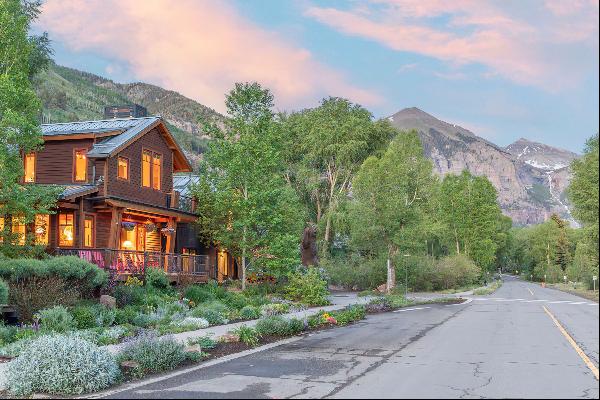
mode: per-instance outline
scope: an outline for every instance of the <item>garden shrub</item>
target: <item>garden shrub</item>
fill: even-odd
[[[64,306],[55,306],[55,307],[43,310],[42,310],[35,315],[35,318],[39,320],[42,329],[48,331],[63,333],[72,330],[76,328],[76,322],[73,317]]]
[[[171,323],[172,325],[181,327],[192,328],[189,330],[199,329],[203,329],[209,327],[209,321],[203,318],[193,317],[186,317],[182,319]]]
[[[266,317],[271,316],[287,313],[288,312],[290,308],[289,304],[283,303],[273,303],[269,304],[266,304],[262,306],[261,305],[260,311],[261,309],[261,315]]]
[[[321,264],[328,276],[331,283],[352,290],[362,290],[374,288],[386,281],[386,264],[385,259],[376,258],[372,259],[360,256],[353,253],[350,257],[335,257],[322,260]]]
[[[214,294],[207,285],[192,285],[187,287],[184,293],[184,297],[192,301],[197,305],[207,302],[215,300],[216,298]]]
[[[245,325],[241,325],[241,326],[235,329],[231,333],[239,337],[240,341],[250,347],[256,347],[260,342],[260,336],[261,336],[257,330],[251,327]]]
[[[138,315],[138,309],[134,306],[125,306],[124,308],[116,309],[115,312],[115,323],[118,325],[127,324],[132,323],[134,318]]]
[[[329,292],[327,288],[327,283],[316,269],[311,268],[306,272],[304,273],[300,271],[290,274],[288,278],[288,283],[285,289],[285,297],[289,300],[300,302],[300,303],[312,306],[320,306],[329,304],[328,295],[329,297]]]
[[[98,326],[97,314],[97,310],[94,306],[80,305],[71,309],[71,313],[75,321],[77,329],[86,329],[93,328]]]
[[[272,316],[263,318],[258,321],[255,327],[258,332],[261,336],[268,336],[272,335],[281,336],[288,336],[296,334],[300,332],[304,329],[304,325],[303,321],[293,318],[289,319],[279,316]]]
[[[166,273],[162,270],[158,268],[146,268],[145,274],[145,278],[146,286],[162,291],[166,291],[170,289],[170,285],[168,277]]]
[[[140,313],[139,313],[132,319],[131,323],[136,326],[142,328],[146,328],[148,327],[154,322],[148,314]]]
[[[477,283],[481,275],[481,270],[473,261],[463,254],[448,256],[441,259],[436,263],[436,275],[435,273],[437,284],[443,289],[458,288]]]
[[[107,345],[119,343],[121,339],[131,334],[130,330],[123,326],[114,326],[105,329],[99,334],[97,340],[97,344],[102,345]]]
[[[0,279],[0,304],[6,304],[8,303],[9,295],[9,287],[7,283],[2,279]]]
[[[239,310],[248,304],[248,300],[246,296],[242,295],[241,293],[233,292],[227,292],[221,299],[222,302],[230,308]]]
[[[122,350],[118,356],[118,361],[135,361],[140,365],[133,373],[134,376],[140,377],[150,372],[157,372],[174,369],[186,359],[184,345],[176,341],[171,337],[158,337],[156,332],[150,331],[143,331],[138,335],[129,339],[124,345]]]
[[[222,314],[218,311],[214,309],[209,308],[207,309],[203,309],[197,310],[196,315],[200,314],[200,317],[206,320],[211,325],[219,325],[226,324],[230,321]]]
[[[52,257],[44,260],[30,259],[8,259],[0,260],[0,278],[6,281],[9,286],[9,303],[15,306],[22,321],[29,322],[37,311],[57,305],[69,306],[75,304],[78,299],[91,295],[95,290],[107,282],[107,273],[95,265],[73,256],[67,257]]]
[[[118,307],[124,307],[128,305],[139,305],[144,304],[146,292],[143,287],[135,285],[119,285],[114,288],[112,296],[115,297]]]
[[[7,388],[13,395],[26,396],[36,393],[45,393],[61,395],[72,395],[98,391],[107,388],[116,382],[120,375],[119,368],[113,356],[108,352],[99,348],[93,344],[78,338],[61,335],[43,336],[34,340],[21,352],[20,356],[8,365],[7,376]]]
[[[15,337],[17,333],[18,329],[16,326],[8,326],[4,324],[4,323],[0,321],[0,347],[13,342],[16,340]]]
[[[108,308],[102,305],[97,305],[97,326],[111,326],[115,322],[116,314],[116,310]]]
[[[251,320],[260,318],[261,314],[261,312],[259,308],[251,305],[247,305],[241,309],[239,313],[239,317],[244,320]]]
[[[209,335],[205,335],[197,338],[191,338],[187,341],[189,346],[198,345],[203,349],[212,349],[216,347],[217,345],[217,341]]]
[[[342,310],[330,313],[336,320],[338,325],[344,325],[360,320],[364,319],[366,316],[366,310],[365,306],[361,305],[351,305]]]

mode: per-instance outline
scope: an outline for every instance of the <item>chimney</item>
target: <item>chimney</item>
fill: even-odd
[[[124,105],[110,106],[106,106],[104,110],[104,119],[127,118],[138,118],[147,116],[147,112],[146,108],[140,105],[136,104],[130,105]]]

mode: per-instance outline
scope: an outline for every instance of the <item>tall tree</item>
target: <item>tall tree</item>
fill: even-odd
[[[435,190],[436,178],[432,172],[432,164],[423,156],[423,149],[417,132],[399,133],[381,157],[371,156],[365,160],[352,184],[352,193],[354,200],[350,209],[350,224],[353,243],[364,251],[385,252],[387,260],[387,290],[390,291],[395,285],[395,259],[407,253],[426,252],[425,241],[426,230],[423,226],[427,214],[428,204]]]
[[[502,213],[497,201],[497,192],[493,186],[486,177],[475,177],[466,170],[460,175],[449,175],[445,177],[441,185],[440,196],[442,219],[447,225],[449,229],[448,237],[452,237],[453,249],[457,254],[464,253],[470,257],[481,267],[489,270],[494,264],[499,247],[505,239],[506,232],[510,226]]]
[[[299,238],[302,231],[304,218],[301,206],[294,191],[283,178],[283,165],[281,153],[281,129],[273,114],[273,97],[269,90],[263,88],[257,83],[238,83],[225,99],[228,117],[222,130],[213,124],[211,131],[213,138],[205,158],[203,181],[195,190],[199,200],[199,224],[205,237],[224,247],[240,261],[242,284],[245,289],[247,261],[256,268],[263,267],[278,275],[284,274],[287,268],[299,264]]]
[[[590,257],[597,266],[598,262],[599,230],[599,138],[597,134],[588,140],[582,157],[573,161],[571,168],[573,175],[568,191],[569,198],[573,204],[574,208],[573,213],[576,219],[582,223],[585,234],[586,248],[591,249]]]
[[[40,103],[33,90],[29,79],[32,71],[32,54],[40,49],[36,46],[36,40],[28,37],[28,29],[37,9],[35,3],[12,0],[0,0],[0,177],[0,216],[13,215],[24,218],[26,222],[31,222],[37,213],[48,213],[55,203],[57,189],[49,188],[37,185],[22,185],[23,169],[22,155],[40,149],[42,143],[41,132],[38,119],[40,110]],[[8,225],[5,226],[1,236],[8,236]],[[5,246],[11,241],[3,241]]]
[[[294,186],[307,207],[312,222],[317,223],[322,255],[327,254],[335,232],[336,215],[340,210],[348,196],[351,181],[365,159],[379,150],[383,149],[396,132],[387,120],[374,121],[371,113],[361,106],[344,99],[331,97],[323,100],[319,107],[302,111],[285,117],[284,130],[286,134],[286,152],[287,178]]]

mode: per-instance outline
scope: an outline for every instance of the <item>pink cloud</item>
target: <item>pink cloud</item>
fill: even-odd
[[[309,51],[284,40],[275,33],[263,29],[246,19],[230,4],[215,0],[181,0],[176,2],[165,0],[146,0],[142,2],[110,0],[46,0],[39,23],[41,28],[47,30],[54,39],[62,42],[75,51],[92,50],[121,63],[138,79],[174,90],[222,111],[224,95],[238,81],[257,81],[274,91],[278,107],[282,108],[312,106],[322,97],[329,95],[342,96],[369,107],[382,101],[378,95],[349,83],[342,74],[315,60]]]
[[[368,9],[364,2],[359,9],[342,10],[336,8],[310,7],[305,11],[306,15],[345,34],[370,39],[396,51],[416,53],[445,61],[454,68],[468,64],[478,64],[487,67],[486,76],[498,75],[520,84],[531,85],[554,91],[577,84],[598,65],[598,1],[582,0],[570,9],[565,2],[549,1],[527,18],[521,15],[531,11],[532,3],[517,3],[517,9],[510,9],[508,3],[493,3],[480,0],[460,0],[452,1],[430,0],[371,0],[372,7]],[[595,57],[595,62],[581,63],[581,58]],[[445,17],[446,23],[441,23],[437,17]]]

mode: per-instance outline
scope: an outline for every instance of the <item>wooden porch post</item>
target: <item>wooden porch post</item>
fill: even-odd
[[[112,207],[112,213],[110,229],[109,233],[108,248],[113,249],[118,249],[119,238],[120,234],[122,218],[123,208]]]
[[[169,235],[167,235],[166,240],[166,249],[165,249],[167,253],[174,253],[175,245],[176,234],[177,222],[173,218],[169,218],[167,225],[167,227],[171,228],[175,229],[174,230],[173,234]]]
[[[77,231],[76,237],[77,237],[78,246],[79,248],[83,248],[85,239],[84,238],[84,233],[85,229],[84,228],[85,224],[84,203],[83,197],[82,196],[79,200],[78,222]]]

